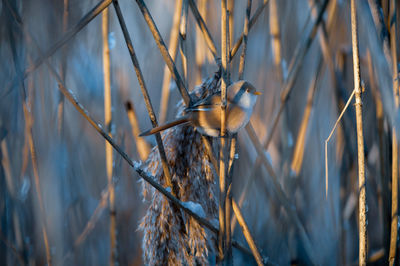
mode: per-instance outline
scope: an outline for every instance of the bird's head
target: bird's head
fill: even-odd
[[[230,85],[227,89],[227,98],[229,102],[235,103],[243,107],[244,108],[253,108],[257,98],[257,96],[262,94],[263,93],[257,91],[255,87],[250,83],[248,81],[240,80]]]

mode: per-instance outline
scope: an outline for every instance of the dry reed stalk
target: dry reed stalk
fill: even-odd
[[[47,264],[50,266],[52,265],[52,258],[50,250],[50,246],[48,238],[46,218],[46,214],[44,206],[43,195],[41,191],[39,174],[37,161],[37,157],[35,145],[33,139],[33,119],[31,111],[31,107],[28,107],[29,97],[26,93],[24,85],[21,79],[21,84],[23,92],[23,109],[25,121],[25,130],[28,140],[29,149],[31,157],[31,163],[33,171],[35,188],[36,190],[39,205],[39,209],[41,214],[41,227],[45,249],[46,259]],[[29,92],[33,90],[33,88],[29,88]]]
[[[4,139],[0,140],[0,145],[1,165],[4,171],[5,182],[10,195],[13,200],[18,196],[12,173],[11,163],[8,151],[7,142],[5,137]],[[13,214],[14,232],[15,242],[16,242],[15,246],[7,240],[7,235],[12,235],[11,232],[6,232],[6,236],[2,236],[0,229],[0,236],[5,244],[14,252],[19,262],[23,261],[21,256],[18,252],[18,250],[21,250],[23,246],[20,217],[17,210],[14,208],[12,208]],[[25,265],[25,263],[20,263],[21,265]]]
[[[176,59],[178,43],[181,14],[182,8],[182,0],[177,0],[175,6],[173,21],[170,34],[170,38],[168,48],[169,46],[169,52],[173,61]],[[162,87],[162,91],[160,103],[160,107],[159,118],[160,124],[163,124],[166,120],[168,109],[168,105],[170,92],[170,88],[171,74],[167,65],[164,68],[164,73]]]
[[[73,255],[73,251],[77,249],[87,238],[90,233],[92,232],[101,216],[101,215],[103,211],[107,206],[109,195],[111,185],[107,185],[107,187],[103,190],[101,194],[101,198],[98,204],[92,214],[89,220],[86,224],[83,230],[79,236],[75,239],[72,249],[65,254],[62,259],[64,265],[65,261]]]
[[[263,3],[257,8],[249,22],[249,30],[251,29],[266,6],[268,4],[269,0],[263,0]],[[239,49],[241,44],[242,44],[244,35],[242,34],[235,43],[231,49],[229,53],[230,59],[229,57],[229,61],[232,61],[233,58],[236,54]]]
[[[227,265],[233,265],[232,243],[232,239],[233,231],[231,228],[231,220],[232,196],[231,191],[232,187],[233,165],[235,158],[237,138],[237,134],[230,137],[230,146],[229,159],[227,173],[227,188],[226,201],[225,210],[226,232],[227,241],[226,239],[227,253]]]
[[[396,131],[393,127],[392,134],[392,181],[391,188],[392,186],[391,194],[392,192],[391,207],[391,224],[390,237],[389,262],[389,266],[393,266],[395,261],[396,255],[397,242],[398,228],[398,179],[399,175],[398,170],[398,162],[399,164],[398,155],[398,144],[396,135]]]
[[[0,144],[1,158],[1,163],[3,167],[6,184],[11,196],[15,196],[15,187],[11,168],[8,150],[6,139],[4,137],[3,141],[2,139]]]
[[[104,108],[105,120],[104,120],[107,133],[112,137],[112,112],[111,89],[110,59],[110,52],[108,40],[109,26],[109,10],[107,7],[102,14],[102,28],[103,50],[103,66],[104,88]],[[117,232],[116,225],[116,217],[115,194],[115,188],[112,181],[113,177],[113,150],[111,145],[105,140],[106,168],[107,178],[109,186],[109,207],[110,223],[109,227],[110,241],[110,265],[114,266],[117,262],[117,240],[116,236]]]
[[[390,215],[387,206],[389,205],[388,192],[385,188],[389,181],[386,172],[387,159],[385,155],[385,143],[386,137],[384,131],[384,125],[383,108],[380,93],[379,93],[374,75],[374,69],[372,63],[371,53],[369,49],[367,51],[367,57],[368,73],[370,81],[371,92],[373,96],[376,109],[376,115],[379,140],[379,157],[381,178],[378,180],[379,186],[378,191],[378,195],[379,209],[381,210],[382,226],[390,224]],[[388,246],[388,248],[384,248],[386,253],[390,250],[389,245],[390,243],[388,230],[383,230],[382,242],[385,243],[385,247]]]
[[[391,213],[391,231],[390,242],[389,261],[389,265],[394,265],[396,256],[397,243],[398,233],[398,180],[399,176],[398,167],[399,162],[398,157],[398,143],[397,139],[396,130],[394,126],[392,128],[392,190]],[[396,1],[392,0],[390,2],[390,41],[392,60],[393,93],[394,97],[395,105],[396,110],[398,110],[399,104],[399,83],[397,52],[396,24]]]
[[[243,36],[243,42],[242,53],[240,59],[238,75],[238,80],[242,80],[243,79],[245,63],[245,59],[247,47],[247,40],[249,28],[249,21],[251,10],[252,0],[248,0],[247,2],[245,19],[244,23]]]
[[[134,67],[135,71],[145,102],[146,107],[153,127],[157,127],[158,125],[157,121],[148,92],[143,76],[133,45],[122,14],[121,10],[119,6],[118,1],[113,1],[113,2],[122,32],[129,51],[132,63]],[[161,162],[162,160],[163,169],[166,175],[166,186],[171,188],[174,194],[174,189],[172,185],[170,171],[166,157],[164,148],[160,133],[156,133],[155,135],[158,149],[160,154]]]
[[[150,152],[150,149],[148,144],[144,139],[144,138],[139,137],[140,132],[139,127],[139,125],[134,106],[132,102],[128,101],[125,106],[126,106],[126,109],[129,121],[131,125],[132,130],[132,134],[135,139],[139,156],[142,161],[146,160]]]
[[[309,124],[315,94],[317,87],[318,79],[324,71],[323,62],[321,58],[320,61],[314,78],[313,78],[308,91],[307,100],[299,130],[296,140],[291,164],[291,168],[297,176],[299,174],[302,166],[304,156],[304,152],[306,143],[306,137],[307,131]]]
[[[211,35],[206,25],[204,20],[201,15],[194,1],[195,0],[188,0],[189,2],[190,7],[194,16],[198,26],[203,34],[204,38],[205,41],[208,47],[214,58],[214,59],[218,66],[220,65],[220,59],[217,54],[219,54],[216,47]]]
[[[233,43],[234,31],[234,16],[235,0],[227,0],[227,10],[229,13],[228,21],[229,25],[229,43]],[[230,51],[229,49],[228,51]]]
[[[187,32],[188,16],[188,0],[183,0],[182,11],[182,15],[180,23],[179,43],[182,67],[183,73],[183,77],[186,88],[188,88],[189,81],[188,80],[188,75],[187,54],[187,47],[186,36]]]
[[[336,88],[337,84],[337,80],[334,61],[332,57],[331,49],[329,45],[328,31],[330,30],[333,24],[333,21],[337,13],[338,8],[336,3],[332,3],[331,8],[329,12],[327,22],[324,21],[324,18],[322,18],[320,26],[318,30],[319,32],[319,41],[322,53],[324,60],[327,65],[333,82],[332,87]],[[312,15],[315,19],[317,15],[317,10],[315,0],[310,0],[309,3],[311,9],[312,7]]]
[[[388,27],[385,20],[384,15],[382,11],[382,6],[378,6],[379,2],[375,0],[368,0],[368,2],[371,14],[379,37],[382,42],[383,50],[385,58],[390,67],[392,63],[391,56],[391,49],[389,43],[389,38]]]
[[[356,5],[355,0],[351,0],[351,24],[352,42],[353,60],[354,82],[355,100],[356,114],[357,136],[358,158],[358,168],[359,190],[359,265],[366,265],[367,255],[367,234],[366,223],[367,219],[366,214],[366,183],[364,165],[365,167],[364,158],[364,143],[363,132],[362,109],[362,100],[361,98],[362,90],[361,86],[360,69],[358,39],[357,14]]]
[[[40,180],[37,165],[37,158],[35,146],[33,139],[32,132],[33,120],[29,108],[27,107],[26,98],[23,103],[23,107],[26,126],[30,150],[32,167],[34,176],[34,181],[38,199],[39,203],[39,208],[42,216],[41,219],[41,227],[46,255],[46,260],[48,265],[51,266],[52,264],[52,260],[50,251],[50,247],[48,239],[48,236],[46,228],[46,216],[44,207],[44,203],[40,186]]]
[[[247,225],[235,200],[232,200],[232,205],[235,216],[236,216],[239,223],[242,228],[243,233],[257,263],[257,265],[264,265],[263,259],[262,258],[255,243],[254,238],[252,237]]]
[[[167,49],[158,29],[157,28],[153,19],[143,0],[136,0],[138,6],[146,22],[161,53],[167,65],[171,72],[172,76],[175,81],[183,99],[186,105],[190,105],[192,102],[189,95],[184,83],[182,80],[180,75]]]
[[[252,0],[248,0],[247,2],[245,18],[244,24],[243,37],[243,44],[242,51],[240,59],[238,75],[238,80],[242,80],[243,78],[245,65],[245,61],[247,46],[247,38],[249,27],[249,21],[251,10]],[[230,220],[231,226],[231,231],[229,231],[233,234],[236,224],[236,220],[237,222],[236,216],[232,216]],[[239,204],[240,208],[241,207],[244,201],[244,195],[247,193],[242,193],[241,196]],[[247,186],[251,183],[247,180],[244,191],[247,191]]]
[[[63,93],[58,92],[58,97],[59,97],[58,101],[57,112],[57,124],[58,134],[60,135],[63,130],[63,126],[64,106],[64,98],[62,94]],[[67,30],[68,23],[69,9],[69,0],[63,0],[63,29],[63,33],[64,35]],[[60,75],[65,81],[66,73],[66,56],[65,54],[66,52],[63,48],[62,61],[60,64]]]
[[[228,77],[227,42],[227,38],[229,37],[227,29],[228,24],[227,11],[227,0],[221,0],[221,50],[222,68],[221,91],[221,140],[219,170],[219,203],[218,207],[219,219],[218,253],[218,262],[222,263],[226,262],[226,234],[231,232],[226,232],[226,223],[225,219],[226,215],[226,191],[227,155],[227,141],[225,137],[226,133],[226,107],[227,103],[226,90],[229,85]]]
[[[281,65],[282,60],[281,51],[280,30],[278,9],[276,0],[271,0],[269,12],[270,16],[269,15],[270,30],[270,34],[272,38],[272,46],[275,69],[278,77],[279,82],[283,82],[283,78],[282,63]]]

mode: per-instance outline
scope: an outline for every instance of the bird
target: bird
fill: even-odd
[[[138,136],[148,136],[178,125],[191,124],[202,134],[212,137],[220,137],[221,119],[221,91],[211,95],[200,101],[195,103],[184,110],[184,115],[176,120],[169,122],[142,133]],[[228,134],[232,134],[236,133],[248,123],[252,114],[254,106],[257,100],[257,96],[262,94],[249,82],[244,80],[240,80],[227,87],[226,123],[226,129]]]

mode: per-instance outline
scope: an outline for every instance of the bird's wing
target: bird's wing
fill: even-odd
[[[195,103],[191,106],[185,109],[187,111],[185,112],[198,111],[208,111],[212,109],[213,107],[222,105],[221,104],[220,97],[220,92],[217,93],[212,95],[211,95]]]

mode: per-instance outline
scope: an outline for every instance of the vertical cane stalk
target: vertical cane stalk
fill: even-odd
[[[395,261],[397,244],[398,230],[398,179],[399,175],[398,170],[398,143],[395,129],[393,126],[392,130],[393,134],[392,143],[392,195],[391,218],[391,234],[390,238],[389,261],[389,265],[394,265]],[[396,1],[392,0],[390,2],[390,41],[392,60],[392,69],[393,91],[395,103],[396,110],[398,109],[399,103],[399,87],[398,76],[397,53],[396,24]]]
[[[102,29],[103,51],[103,65],[104,87],[104,107],[105,121],[106,131],[112,138],[111,126],[112,128],[112,114],[111,110],[112,106],[111,101],[111,96],[110,53],[108,41],[109,21],[109,15],[108,8],[103,11],[102,16]],[[110,222],[110,265],[115,265],[117,260],[116,245],[116,221],[115,198],[115,191],[114,186],[112,182],[113,170],[113,150],[111,145],[106,141],[105,144],[106,162],[106,166],[107,178],[109,186],[109,200]]]
[[[227,37],[228,39],[227,26],[228,21],[227,18],[227,4],[226,0],[221,0],[221,47],[222,69],[221,92],[221,143],[220,156],[219,179],[219,186],[220,190],[219,201],[219,225],[218,248],[218,258],[219,262],[223,262],[225,255],[225,240],[227,232],[225,230],[225,219],[226,187],[226,167],[225,160],[227,141],[225,137],[226,133],[226,104],[227,106],[226,90],[228,85],[227,76]]]
[[[363,132],[362,109],[362,102],[361,95],[362,91],[361,86],[360,70],[359,53],[357,21],[357,13],[355,0],[351,0],[351,27],[352,39],[353,61],[354,76],[355,98],[356,116],[357,136],[358,158],[358,167],[359,189],[359,265],[366,265],[367,253],[367,241],[366,218],[366,185],[364,165],[364,145]]]

